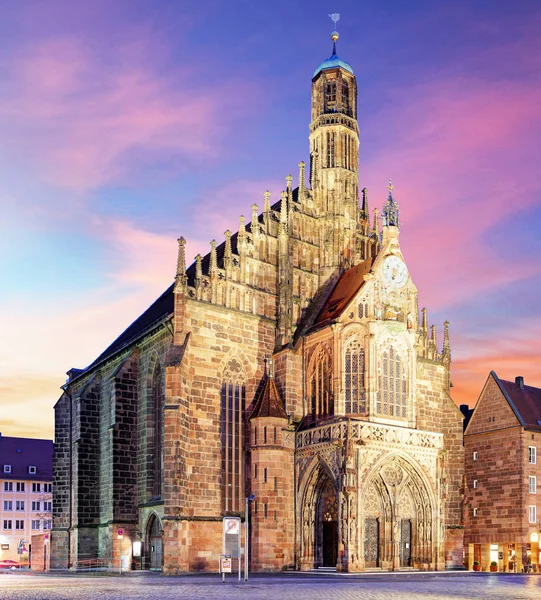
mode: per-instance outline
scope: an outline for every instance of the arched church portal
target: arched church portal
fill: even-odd
[[[305,569],[316,567],[336,567],[338,554],[338,495],[333,479],[320,467],[316,467],[306,490],[302,507],[303,515],[303,532],[302,565]]]
[[[163,566],[163,532],[160,521],[156,514],[152,514],[149,519],[147,524],[145,540],[145,565],[147,569],[154,570],[162,570]]]
[[[398,457],[394,457],[376,466],[372,476],[368,478],[361,504],[364,519],[363,538],[365,568],[395,568],[419,567],[432,568],[435,560],[434,527],[431,495],[422,477],[412,464]]]

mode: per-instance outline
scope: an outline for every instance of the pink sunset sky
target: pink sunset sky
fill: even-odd
[[[390,1],[283,2],[137,0],[24,2],[3,3],[0,30],[0,269],[3,281],[0,360],[0,430],[3,435],[42,437],[53,436],[53,408],[70,367],[85,367],[173,281],[178,236],[187,237],[189,257],[208,252],[210,239],[222,240],[225,229],[237,230],[239,214],[250,215],[253,202],[262,207],[264,190],[269,189],[275,202],[289,172],[297,185],[297,164],[308,159],[311,75],[331,52],[329,12],[340,12],[338,55],[353,66],[359,87],[360,183],[369,190],[370,209],[383,205],[390,176],[401,208],[401,245],[420,298],[441,338],[443,320],[451,321],[453,399],[473,406],[490,369],[506,380],[522,374],[527,384],[541,386],[541,314],[538,307],[541,288],[541,8],[537,1]]]

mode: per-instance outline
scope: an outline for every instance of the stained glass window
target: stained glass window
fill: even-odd
[[[389,346],[382,354],[380,361],[379,383],[376,404],[376,412],[381,415],[394,417],[405,418],[406,414],[407,382],[405,369],[400,355],[393,346]]]
[[[345,379],[344,383],[345,395],[345,413],[364,413],[366,409],[365,369],[365,355],[364,350],[356,339],[347,344],[344,360],[344,375]]]
[[[332,371],[330,357],[326,351],[321,348],[316,351],[317,353],[312,363],[310,375],[311,407],[311,413],[313,418],[330,415],[334,414],[334,405],[332,391]]]
[[[246,396],[243,371],[240,364],[237,360],[231,360],[224,373],[223,378],[221,397],[221,435],[222,457],[222,494],[224,511],[240,511],[243,506],[245,490],[244,485],[244,416],[246,400]]]

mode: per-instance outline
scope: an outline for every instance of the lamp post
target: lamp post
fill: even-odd
[[[257,497],[253,494],[249,495],[251,496],[245,498],[245,558],[245,566],[244,581],[247,582],[248,580],[248,574],[249,552],[249,504]]]

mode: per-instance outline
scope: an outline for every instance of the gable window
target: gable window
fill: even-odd
[[[536,480],[536,476],[529,476],[529,493],[532,494],[536,494],[537,486]]]
[[[532,446],[528,446],[528,460],[530,464],[536,464],[536,447]]]
[[[400,355],[393,346],[389,346],[382,354],[380,361],[379,378],[379,382],[376,405],[376,411],[379,415],[403,418],[406,418],[406,405],[407,389],[406,374],[404,365]]]
[[[309,387],[311,398],[311,414],[314,419],[334,414],[334,404],[332,392],[332,372],[330,354],[322,347],[316,350],[312,361],[309,379]]]
[[[356,339],[347,344],[344,359],[344,379],[345,401],[345,414],[355,414],[364,413],[366,409],[365,367],[365,355],[364,350]]]
[[[244,417],[246,402],[245,377],[241,363],[236,359],[231,359],[223,373],[221,396],[221,436],[222,458],[222,502],[224,511],[240,511],[243,507],[245,490],[244,483]]]

